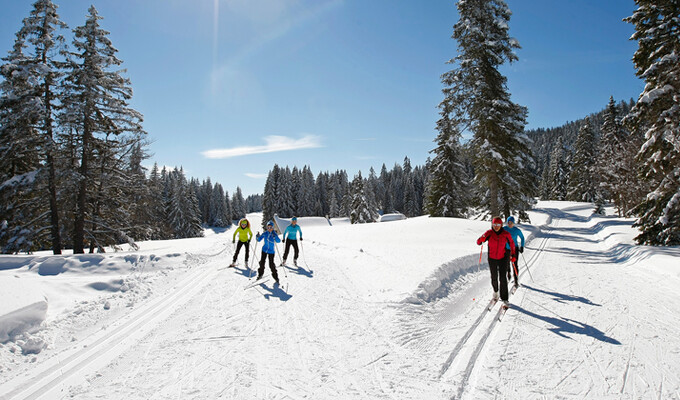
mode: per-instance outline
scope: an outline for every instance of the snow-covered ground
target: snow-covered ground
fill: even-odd
[[[541,202],[531,214],[532,224],[520,225],[529,241],[520,260],[522,286],[511,299],[512,306],[500,323],[496,320],[497,309],[485,311],[491,292],[485,249],[481,264],[476,238],[490,227],[488,222],[424,217],[361,225],[322,219],[299,219],[304,239],[298,267],[279,268],[282,288],[268,283],[245,290],[252,272],[243,263],[242,251],[237,268],[226,268],[233,254],[232,231],[206,231],[206,238],[140,243],[140,250],[90,255],[53,256],[45,254],[0,257],[0,399],[206,399],[225,398],[248,399],[407,399],[588,398],[661,399],[680,398],[680,292],[680,248],[655,248],[633,245],[632,219],[591,215],[592,205],[566,202]],[[249,215],[257,231],[261,216]]]

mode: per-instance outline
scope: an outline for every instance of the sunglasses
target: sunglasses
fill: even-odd
[[[497,227],[503,226],[501,225],[503,224],[495,223],[493,224],[492,225],[492,226]]]

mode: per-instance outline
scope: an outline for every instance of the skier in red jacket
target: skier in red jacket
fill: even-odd
[[[488,259],[491,275],[491,281],[494,292],[493,298],[498,300],[499,294],[499,277],[500,279],[500,297],[506,306],[508,305],[508,294],[507,277],[510,260],[506,256],[506,244],[510,245],[510,251],[509,255],[514,263],[516,259],[515,245],[511,235],[503,227],[503,220],[499,217],[494,217],[492,221],[492,228],[484,233],[477,241],[478,246],[488,241]]]

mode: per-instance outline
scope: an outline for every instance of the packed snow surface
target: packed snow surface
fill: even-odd
[[[421,217],[374,224],[351,225],[346,220],[298,219],[303,235],[297,266],[279,267],[280,287],[271,280],[244,290],[254,273],[256,253],[245,266],[243,249],[235,268],[227,268],[234,253],[231,230],[207,230],[204,238],[140,243],[139,250],[98,254],[53,256],[49,254],[0,256],[0,394],[0,399],[353,399],[526,399],[541,398],[592,399],[680,399],[680,309],[680,248],[634,246],[633,220],[592,214],[592,204],[542,201],[530,214],[532,222],[519,225],[528,241],[519,261],[521,286],[510,299],[511,307],[500,322],[497,318],[499,306],[486,310],[492,292],[485,252],[474,241],[491,226],[487,221]],[[263,221],[258,213],[248,215],[255,233]]]

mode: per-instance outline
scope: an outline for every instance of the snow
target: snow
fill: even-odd
[[[679,248],[636,246],[632,219],[592,214],[593,204],[566,202],[540,202],[530,214],[532,224],[520,224],[528,243],[520,257],[520,288],[511,298],[511,308],[500,323],[485,308],[491,295],[485,247],[481,264],[476,238],[490,227],[488,222],[462,219],[420,217],[381,223],[350,225],[346,219],[298,218],[304,235],[297,267],[279,268],[281,288],[268,283],[245,290],[251,272],[240,254],[237,268],[228,268],[234,249],[231,230],[206,230],[203,238],[139,243],[139,249],[90,255],[0,255],[0,329],[7,334],[0,347],[0,399],[187,398],[285,399],[386,398],[395,399],[600,398],[680,398],[680,379],[675,371],[680,360],[680,335]],[[261,227],[262,216],[250,213],[251,225]],[[21,328],[20,320],[31,321]]]

